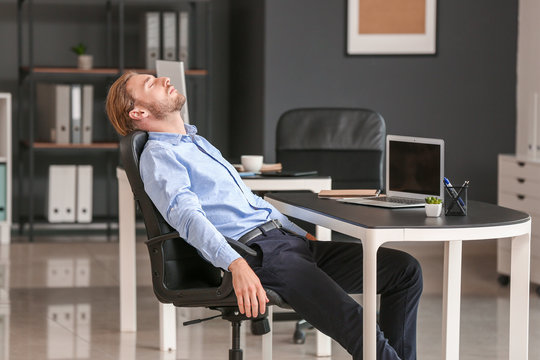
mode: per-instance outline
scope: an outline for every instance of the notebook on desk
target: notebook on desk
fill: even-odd
[[[318,172],[316,171],[290,171],[284,170],[286,171],[279,171],[265,172],[261,173],[261,176],[266,177],[292,177],[309,176],[313,176],[318,174]]]
[[[390,208],[421,207],[425,205],[425,198],[431,196],[443,198],[444,156],[444,141],[440,139],[434,139],[388,135],[386,142],[386,196],[382,196],[362,198],[351,198],[339,199],[338,201],[357,204]]]

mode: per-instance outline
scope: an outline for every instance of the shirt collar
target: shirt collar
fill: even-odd
[[[175,133],[159,132],[149,132],[149,140],[154,140],[165,141],[173,144],[181,142],[184,137],[191,137],[197,135],[197,129],[195,125],[185,124],[184,125],[186,131],[186,135],[179,134]]]

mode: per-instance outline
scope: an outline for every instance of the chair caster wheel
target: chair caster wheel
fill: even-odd
[[[510,282],[510,277],[506,275],[500,275],[498,278],[498,280],[499,284],[503,286],[507,286]]]
[[[296,344],[304,344],[305,342],[305,332],[301,330],[297,329],[296,329],[293,335],[293,342]]]
[[[267,318],[263,318],[261,319],[257,319],[251,320],[251,333],[254,335],[262,335],[266,334],[270,332],[270,327],[269,322]]]

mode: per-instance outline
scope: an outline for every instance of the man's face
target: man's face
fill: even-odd
[[[135,100],[135,106],[139,105],[144,107],[157,119],[162,119],[168,114],[180,110],[187,99],[175,89],[171,84],[169,78],[163,77],[157,78],[151,75],[137,74],[129,79],[126,85],[127,89]]]

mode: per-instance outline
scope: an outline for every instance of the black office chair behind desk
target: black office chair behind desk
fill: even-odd
[[[276,157],[285,170],[296,170],[300,171],[317,170],[320,175],[327,175],[332,177],[332,187],[336,189],[347,189],[360,188],[383,189],[383,172],[386,129],[383,117],[377,112],[367,109],[335,108],[300,108],[285,112],[278,121],[276,137]]]
[[[331,176],[333,189],[384,189],[383,173],[386,130],[385,122],[382,116],[373,110],[357,108],[300,108],[284,112],[278,121],[276,136],[276,160],[282,164],[284,170],[303,171],[316,170],[319,175]],[[293,341],[297,343],[305,343],[305,329],[312,327],[303,320],[298,320],[293,337]],[[299,316],[289,313],[274,313],[274,321],[297,320]],[[346,240],[347,236],[334,234],[334,238],[341,240]],[[299,223],[308,230],[310,225]]]
[[[223,272],[202,259],[194,248],[178,236],[179,235],[163,218],[157,210],[146,193],[139,171],[139,159],[148,137],[146,132],[136,131],[122,138],[120,145],[121,159],[137,203],[142,213],[148,238],[146,242],[150,257],[154,293],[161,303],[172,303],[178,307],[206,307],[221,312],[221,317],[231,322],[232,328],[232,347],[229,351],[229,360],[242,360],[242,354],[240,346],[240,323],[248,318],[238,312],[237,301],[232,285],[232,275],[228,272]],[[268,322],[265,315],[252,322],[252,329],[256,334],[261,335],[269,331]],[[255,251],[241,243],[227,238],[232,247],[242,255],[255,255]],[[267,289],[267,295],[270,300],[269,305],[287,306],[277,293]]]

